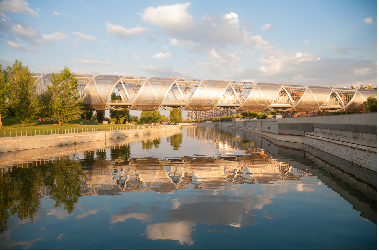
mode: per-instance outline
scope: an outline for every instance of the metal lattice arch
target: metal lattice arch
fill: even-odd
[[[179,78],[155,77],[150,78],[112,75],[102,75],[96,76],[80,74],[75,74],[78,81],[78,89],[83,99],[83,109],[100,110],[126,108],[132,110],[153,110],[178,108],[182,110],[203,111],[214,109],[228,109],[240,111],[260,111],[270,108],[275,110],[308,112],[317,110],[336,111],[345,111],[358,112],[362,110],[362,104],[370,97],[377,97],[377,91],[370,89],[357,89],[337,88],[321,86],[311,86],[291,85],[272,83],[263,83],[241,82],[222,80],[206,80],[202,81],[195,79],[190,81]],[[37,84],[37,90],[38,94],[45,92],[50,82],[51,74],[34,74]],[[112,98],[113,92],[117,98]]]

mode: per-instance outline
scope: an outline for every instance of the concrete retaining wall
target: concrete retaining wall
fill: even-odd
[[[138,129],[107,131],[92,132],[88,132],[72,134],[55,135],[37,136],[26,136],[15,138],[5,138],[1,140],[0,149],[0,153],[3,152],[19,151],[24,150],[51,147],[67,145],[74,145],[88,142],[101,141],[115,139],[120,139],[128,137],[130,138],[135,137],[139,137],[144,135],[148,136],[158,134],[162,132],[172,131],[172,130],[180,132],[180,126],[168,126],[164,127]]]
[[[13,164],[42,159],[47,159],[51,157],[62,156],[73,154],[83,151],[91,151],[118,144],[125,144],[145,140],[152,140],[158,137],[165,137],[175,135],[181,133],[181,128],[177,126],[166,128],[160,128],[163,130],[156,130],[148,132],[149,129],[140,129],[146,132],[142,133],[130,134],[133,136],[125,137],[121,136],[126,134],[112,133],[112,137],[105,138],[104,132],[87,133],[93,135],[85,135],[88,136],[93,136],[97,134],[99,140],[95,141],[88,141],[80,143],[55,146],[29,149],[18,151],[0,152],[0,168],[12,165]]]
[[[365,167],[371,170],[377,171],[377,113],[366,113],[364,114],[353,114],[330,116],[304,117],[294,118],[285,118],[274,120],[270,119],[266,120],[233,121],[233,125],[237,128],[239,123],[242,123],[243,129],[266,138],[289,143],[303,144],[315,149],[326,152],[352,163]]]

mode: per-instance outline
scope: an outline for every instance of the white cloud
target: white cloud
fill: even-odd
[[[18,44],[11,41],[7,41],[7,44],[14,49],[20,51],[30,51],[32,52],[36,50],[29,48],[27,48],[21,44]]]
[[[239,72],[243,72],[243,69],[241,68],[233,68],[234,71]]]
[[[101,70],[90,68],[92,69],[81,69],[73,68],[72,71],[73,72],[76,74],[89,74],[94,76],[101,75],[113,75],[126,76],[129,75],[124,72],[112,71]],[[58,73],[60,71],[59,69]]]
[[[179,40],[175,38],[171,38],[173,39],[170,39],[170,45],[178,46],[183,47],[188,47],[194,44],[190,43],[192,42],[187,41]]]
[[[140,59],[140,55],[134,55],[132,56],[136,59]]]
[[[252,56],[254,55],[251,51],[250,49],[244,49],[245,53],[246,53]]]
[[[12,65],[13,63],[13,61],[6,57],[2,57],[4,58],[0,58],[0,64],[2,64],[4,68],[8,65]]]
[[[23,25],[19,24],[15,25],[14,24],[12,31],[17,35],[25,36],[29,38],[40,38],[41,36],[40,34],[30,27],[24,27]]]
[[[165,29],[177,29],[181,27],[185,29],[193,23],[193,17],[187,13],[187,9],[190,4],[188,1],[188,3],[172,5],[170,6],[160,6],[156,8],[152,7],[147,8],[142,15],[142,19],[150,22],[155,25],[159,26]]]
[[[230,20],[229,22],[237,25],[237,27],[239,23],[238,16],[236,13],[231,12],[230,14],[227,14],[223,16],[225,19],[229,19]]]
[[[366,83],[370,82],[377,83],[377,67],[376,63],[370,60],[351,59],[342,57],[336,58],[317,58],[310,54],[297,52],[298,53],[286,53],[278,50],[265,53],[261,53],[259,60],[261,63],[260,70],[245,68],[243,72],[234,72],[231,78],[235,80],[244,79],[250,79],[253,75],[257,82],[274,82],[284,84],[294,84],[307,86],[310,85],[338,86],[342,87],[346,86],[350,87],[353,83],[358,82]]]
[[[327,46],[331,48],[331,51],[335,52],[342,55],[346,55],[350,53],[351,50],[357,50],[360,48],[352,48],[344,47],[342,46],[338,48],[334,45],[329,45]]]
[[[136,27],[135,28],[125,29],[124,27],[107,23],[106,26],[108,33],[110,33],[116,35],[121,39],[129,39],[130,34],[131,35],[140,34],[150,31],[146,28]]]
[[[19,44],[18,44],[11,41],[7,41],[8,45],[12,47],[13,49],[17,49],[23,45]]]
[[[151,57],[159,59],[164,59],[169,58],[173,56],[171,53],[167,52],[168,53],[162,53],[160,52],[156,54]]]
[[[369,68],[356,68],[355,70],[354,68],[354,73],[360,75],[364,75],[371,69]]]
[[[90,35],[86,35],[82,33],[78,32],[71,32],[74,34],[78,36],[87,40],[97,41],[95,40],[98,40],[94,37]]]
[[[182,78],[193,79],[189,76],[189,72],[187,71],[176,70],[171,68],[166,68],[158,67],[147,65],[148,66],[139,67],[139,69],[144,71],[148,73],[152,76],[165,77]]]
[[[265,24],[265,26],[264,24],[262,28],[261,26],[262,31],[268,30],[268,29],[272,27],[272,24]]]
[[[214,49],[213,48],[210,52],[210,55],[211,57],[216,63],[224,65],[230,65],[241,60],[241,59],[236,56],[235,54],[227,52],[228,51],[218,51],[218,52]]]
[[[109,62],[94,60],[88,60],[80,59],[82,60],[75,59],[73,62],[84,64],[95,65],[109,66],[113,67],[128,68],[125,66],[119,65]]]
[[[60,15],[60,13],[56,12],[54,12],[54,15]]]
[[[368,24],[372,24],[372,18],[370,17],[367,18],[362,20]]]
[[[61,40],[67,38],[68,38],[68,36],[60,32],[56,32],[48,35],[42,35],[45,40]]]
[[[304,40],[304,43],[311,43],[307,40]]]
[[[164,49],[168,49],[168,47],[165,47],[163,44],[162,47]]]
[[[185,47],[189,46],[198,47],[202,47],[200,50],[206,47],[210,48],[214,48],[214,46],[223,47],[227,45],[249,45],[251,42],[250,34],[248,31],[240,29],[238,15],[232,12],[224,15],[220,14],[214,15],[208,15],[195,20],[187,11],[190,3],[186,3],[182,4],[179,4],[167,6],[151,7],[147,8],[142,15],[142,18],[147,21],[162,28],[168,35],[176,39],[170,43],[175,46],[175,41],[182,41],[182,43],[176,45]],[[194,50],[199,50],[198,48]]]
[[[285,71],[290,71],[292,67],[304,61],[312,61],[314,58],[314,56],[310,54],[297,52],[295,55],[286,53],[282,51],[277,50],[275,51],[271,51],[266,54],[262,53],[258,61],[264,65],[260,66],[260,71],[269,74],[276,74]]]
[[[257,35],[256,36],[252,36],[252,38],[254,42],[256,48],[261,50],[268,51],[266,50],[270,50],[273,48],[271,47],[269,42],[263,40],[261,36]]]
[[[36,17],[38,17],[38,13],[29,8],[28,9],[28,4],[26,1],[22,0],[6,0],[0,2],[0,10],[2,10],[4,12],[9,12],[24,13],[31,16]]]

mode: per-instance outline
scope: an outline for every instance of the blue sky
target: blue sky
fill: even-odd
[[[18,58],[35,73],[59,72],[65,65],[76,73],[83,73],[95,75],[110,74],[151,77],[155,76],[172,77],[182,77],[188,79],[218,79],[259,82],[273,82],[282,84],[315,85],[335,86],[340,87],[372,83],[377,86],[377,1],[281,1],[98,1],[43,1],[8,0],[0,2],[0,64],[10,64]]]

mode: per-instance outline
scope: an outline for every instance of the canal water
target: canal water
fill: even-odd
[[[2,169],[0,184],[0,206],[1,212],[0,249],[253,249],[377,249],[377,210],[376,181],[370,184],[303,151],[279,147],[261,138],[252,136],[246,137],[233,131],[228,133],[209,128],[188,127],[183,129],[181,134],[134,143],[123,143],[97,150],[80,152],[69,156],[61,156],[9,166]]]

